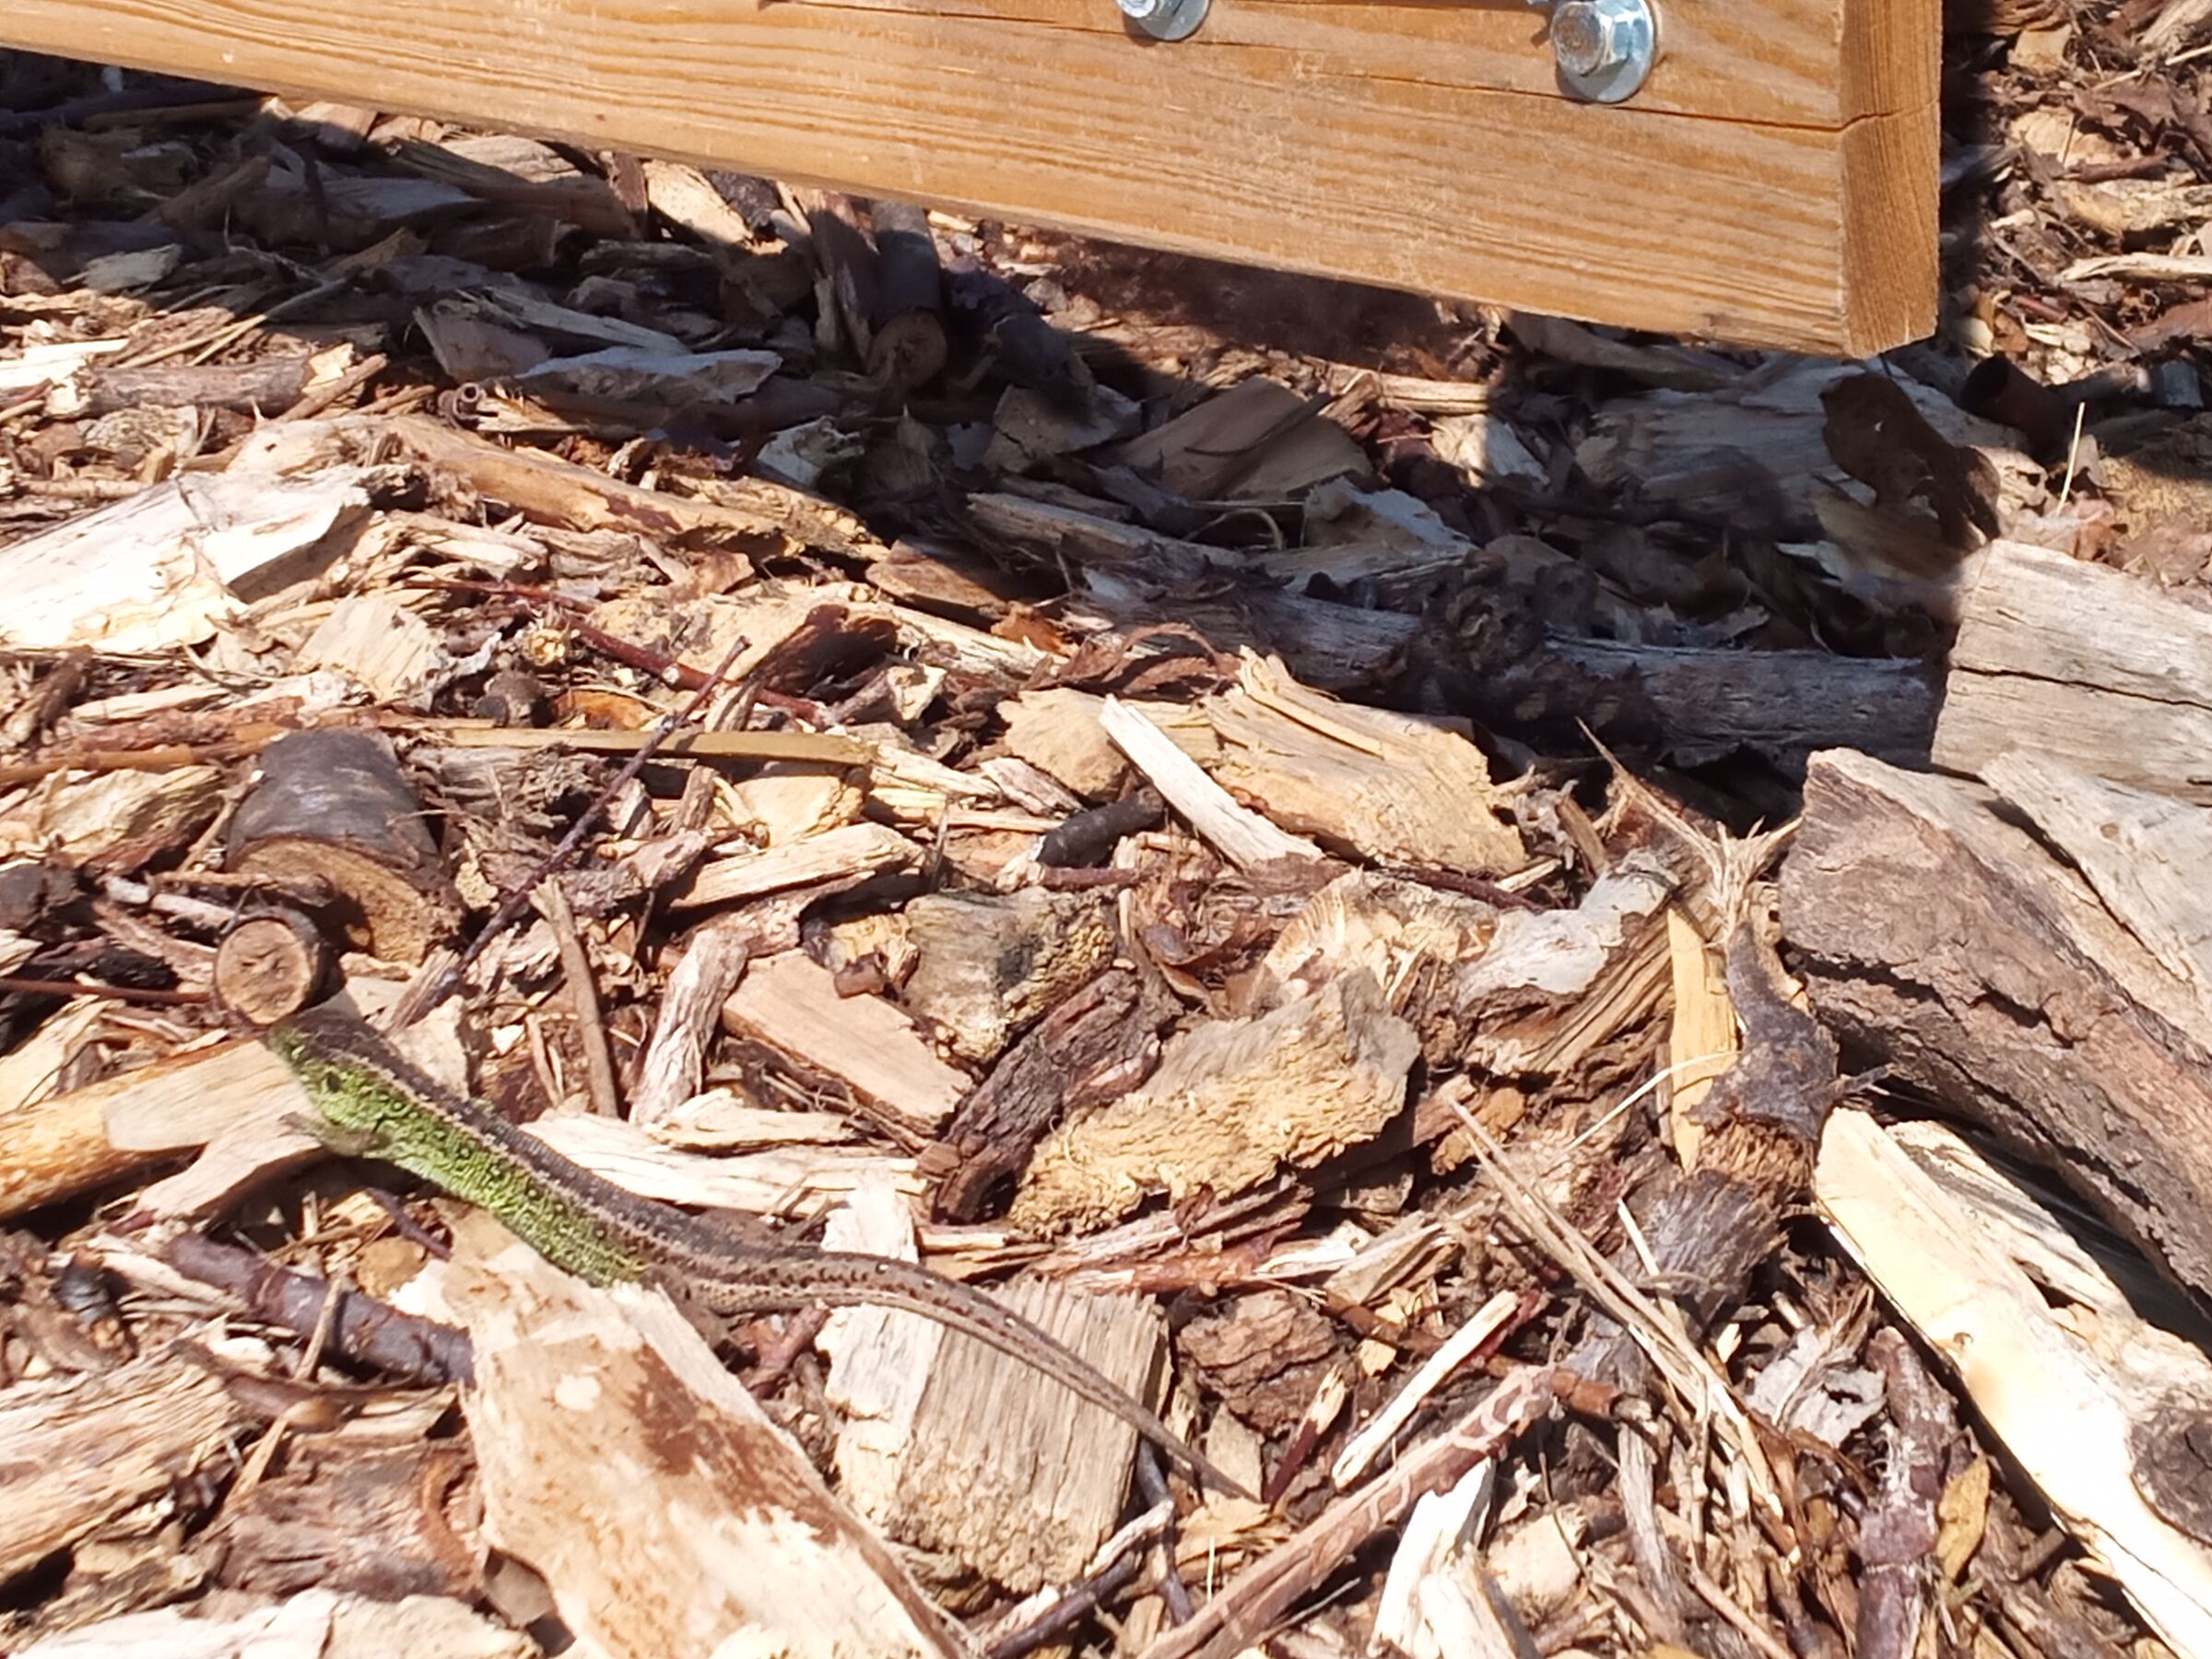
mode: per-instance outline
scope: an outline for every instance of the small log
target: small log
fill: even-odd
[[[1782,879],[1783,918],[1816,1007],[1844,1040],[1995,1135],[2013,1153],[2051,1170],[2207,1307],[2212,1299],[2212,1017],[2199,990],[2172,973],[2110,912],[2083,877],[2014,821],[2020,810],[1971,782],[1901,771],[1859,755],[1817,756],[1807,777],[1805,820]],[[2212,915],[2198,880],[2194,930],[2201,935]]]
[[[1771,651],[1642,646],[1580,640],[1553,641],[1551,651],[1565,662],[1606,680],[1631,678],[1657,713],[1666,750],[1682,766],[1701,765],[1743,748],[1794,770],[1815,749],[1849,746],[1905,764],[1926,759],[1936,723],[1936,690],[1924,665],[1915,660],[1843,657],[1818,651]]]
[[[313,368],[313,357],[303,355],[241,364],[166,364],[132,368],[103,368],[88,371],[82,380],[87,415],[96,416],[142,406],[216,406],[246,414],[272,415],[289,407],[301,396]]]
[[[927,383],[943,371],[948,357],[948,339],[943,311],[943,277],[926,210],[912,204],[878,200],[871,206],[871,221],[880,266],[873,336],[866,356],[867,372],[894,393],[909,393]]]
[[[1980,776],[1988,762],[2013,748],[2069,763],[2088,773],[2204,804],[2212,800],[2212,609],[2136,576],[2028,546],[2002,542],[1990,545],[1951,652],[1949,677],[1932,756],[1942,768]]]
[[[229,871],[285,884],[317,883],[339,898],[327,918],[356,946],[391,960],[419,964],[432,945],[450,935],[459,920],[462,907],[443,871],[436,844],[424,824],[425,812],[387,739],[376,734],[342,728],[292,733],[270,745],[262,754],[258,780],[241,803],[230,827],[227,863]]]
[[[288,909],[273,909],[242,919],[227,932],[217,949],[214,970],[214,993],[225,1006],[255,1027],[265,1028],[314,1002],[333,963],[326,941],[307,917]]]

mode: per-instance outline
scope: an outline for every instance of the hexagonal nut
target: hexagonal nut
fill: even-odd
[[[1595,76],[1619,62],[1629,49],[1620,18],[1595,0],[1566,0],[1554,10],[1548,29],[1556,62],[1568,75],[1581,78]]]

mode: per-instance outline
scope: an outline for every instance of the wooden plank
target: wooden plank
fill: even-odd
[[[1541,15],[1519,6],[1369,0],[1218,0],[1198,35],[1171,46],[1132,39],[1109,0],[735,0],[712,7],[632,0],[363,0],[309,9],[268,0],[13,0],[0,11],[0,42],[311,96],[342,98],[1088,231],[1162,247],[1676,333],[1858,356],[1927,333],[1936,306],[1938,0],[1661,0],[1664,55],[1649,84],[1626,104],[1601,109],[1558,93]]]

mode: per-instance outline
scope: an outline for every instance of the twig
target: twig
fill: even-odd
[[[553,932],[584,1058],[587,1083],[594,1112],[602,1116],[618,1116],[620,1104],[618,1083],[591,964],[566,893],[557,880],[543,885],[535,901]]]
[[[681,707],[659,720],[626,764],[590,802],[558,845],[502,902],[467,947],[436,978],[412,985],[394,1009],[388,1030],[396,1030],[421,1019],[459,987],[465,971],[488,946],[529,907],[533,893],[546,878],[566,865],[619,793],[637,777],[663,744],[699,712],[748,642],[739,634],[707,679]]]
[[[1257,1645],[1288,1611],[1331,1576],[1371,1538],[1400,1522],[1423,1494],[1443,1489],[1505,1446],[1548,1412],[1556,1394],[1550,1368],[1530,1366],[1492,1391],[1446,1433],[1410,1451],[1394,1468],[1332,1504],[1300,1531],[1251,1565],[1203,1607],[1190,1623],[1163,1636],[1144,1651],[1143,1659],[1226,1659]]]
[[[207,1003],[210,993],[135,988],[99,983],[52,980],[7,975],[0,977],[0,992],[58,995],[67,997],[88,996],[165,1006],[196,1006]]]

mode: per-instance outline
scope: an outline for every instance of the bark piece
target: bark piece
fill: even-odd
[[[959,1105],[938,1144],[924,1157],[924,1171],[937,1180],[936,1213],[949,1220],[972,1221],[1003,1208],[1040,1139],[1069,1115],[1112,1100],[1145,1081],[1159,1059],[1160,1030],[1174,1018],[1171,1001],[1132,970],[1114,967],[1052,1007]]]
[[[2020,544],[1999,542],[1989,547],[1951,653],[1949,676],[1932,754],[1937,766],[1975,775],[2010,748],[2057,760],[2096,776],[2202,804],[2212,804],[2212,613],[2141,578]]]
[[[241,802],[230,827],[227,864],[231,872],[289,883],[310,882],[336,896],[332,918],[355,945],[392,960],[419,964],[432,945],[449,935],[459,921],[460,904],[423,822],[424,811],[388,740],[376,734],[345,728],[290,733],[264,750],[256,783]]]
[[[1040,1148],[1010,1216],[1018,1226],[1057,1230],[1119,1220],[1154,1192],[1179,1201],[1205,1189],[1225,1198],[1269,1180],[1284,1166],[1307,1167],[1371,1138],[1405,1107],[1406,1074],[1420,1046],[1411,1028],[1391,1012],[1371,973],[1356,969],[1253,1019],[1210,1021],[1182,1033],[1168,1044],[1158,1070],[1143,1088],[1051,1135]]]
[[[1176,495],[1194,500],[1294,500],[1318,484],[1347,474],[1365,478],[1371,471],[1365,453],[1342,427],[1323,416],[1319,407],[1286,386],[1264,376],[1253,376],[1121,446],[1115,456],[1122,464],[1153,477]]]
[[[227,1507],[208,1540],[222,1549],[221,1583],[229,1587],[281,1595],[316,1587],[391,1602],[414,1594],[473,1601],[484,1591],[482,1545],[465,1532],[474,1495],[469,1458],[450,1440],[388,1447],[350,1445],[343,1435],[335,1441],[311,1438],[293,1449],[283,1468]]]
[[[924,1139],[935,1136],[971,1086],[968,1077],[940,1060],[905,1015],[879,997],[840,997],[833,974],[794,950],[755,963],[724,1007],[724,1025],[736,1035],[751,1038],[848,1088],[861,1105],[902,1137]]]
[[[1974,783],[1896,771],[1862,756],[1818,756],[1808,776],[1805,822],[1783,878],[1783,918],[1816,1006],[1841,1035],[1996,1135],[2016,1153],[2052,1169],[2206,1305],[2212,1298],[2212,1026],[2194,988],[2172,975],[2106,911],[2081,877],[1999,813],[1997,800]]]
[[[956,1056],[971,1063],[989,1063],[1016,1036],[1099,972],[1113,954],[1117,940],[1111,902],[1098,896],[1024,889],[1011,895],[926,894],[909,901],[904,912],[909,940],[916,953],[915,964],[900,994],[902,1006],[939,1032]]]

